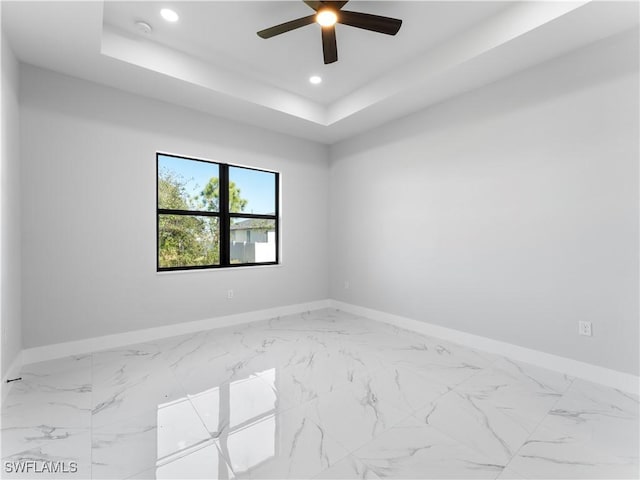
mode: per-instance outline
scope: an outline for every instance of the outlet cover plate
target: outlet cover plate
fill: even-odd
[[[586,336],[592,336],[592,323],[588,321],[579,321],[579,335]]]

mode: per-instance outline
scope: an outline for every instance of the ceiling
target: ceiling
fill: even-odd
[[[333,143],[458,94],[479,87],[624,30],[638,27],[638,2],[597,1],[497,1],[350,1],[343,9],[401,18],[404,25],[394,37],[342,25],[336,26],[339,62],[323,65],[320,28],[316,23],[264,41],[255,34],[258,30],[314,13],[303,1],[129,1],[29,2],[4,0],[1,5],[3,26],[12,48],[21,61],[116,88],[325,143]],[[181,17],[177,23],[167,23],[158,12],[165,7],[173,8]],[[150,34],[141,33],[134,22],[143,20],[153,28]],[[308,80],[312,74],[323,77],[321,85],[311,85]]]
[[[123,33],[137,35],[133,20],[142,18],[155,28],[147,38],[168,47],[199,58],[218,68],[298,94],[324,105],[328,105],[388,71],[413,59],[438,43],[505,8],[505,3],[493,2],[436,3],[432,2],[352,2],[344,8],[405,19],[400,33],[393,37],[341,25],[336,26],[339,45],[339,62],[328,65],[323,65],[320,26],[316,24],[265,40],[255,35],[258,30],[315,13],[301,1],[259,2],[181,2],[174,7],[180,13],[180,24],[170,24],[160,18],[158,2],[107,2],[104,9],[104,24]],[[313,74],[319,75],[325,80],[320,87],[312,86],[307,79]]]

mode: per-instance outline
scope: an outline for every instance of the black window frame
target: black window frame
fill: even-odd
[[[280,173],[276,171],[191,157],[156,151],[156,271],[159,272],[250,267],[276,265],[280,265]],[[213,164],[218,166],[219,198],[219,212],[214,212],[199,210],[184,210],[159,208],[159,162],[161,156]],[[163,214],[184,216],[217,217],[220,230],[219,252],[220,264],[202,265],[167,267],[160,267],[160,218]],[[255,214],[243,212],[230,212],[228,195],[229,189],[229,167],[244,169],[274,174],[275,182],[275,214]],[[274,220],[275,228],[275,261],[267,262],[237,263],[231,263],[231,222],[232,218]]]

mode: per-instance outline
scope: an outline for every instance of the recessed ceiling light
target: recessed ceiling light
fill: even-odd
[[[325,9],[318,12],[316,16],[316,20],[321,26],[325,27],[334,26],[337,21],[337,16],[334,11],[329,9]]]
[[[150,34],[152,30],[152,27],[147,23],[143,21],[136,21],[134,25],[139,32],[145,34]]]
[[[178,21],[179,17],[177,13],[171,9],[165,8],[160,11],[161,16],[167,21],[170,22],[174,22]]]
[[[321,83],[322,82],[322,78],[320,76],[314,75],[309,78],[309,82],[316,85]]]

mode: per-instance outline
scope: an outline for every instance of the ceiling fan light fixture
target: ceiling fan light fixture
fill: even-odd
[[[171,22],[176,22],[179,20],[179,16],[176,12],[172,10],[167,8],[163,8],[160,12],[161,15],[166,21]]]
[[[335,25],[337,22],[337,15],[335,11],[331,9],[324,9],[317,12],[316,18],[316,22],[320,24],[323,27],[329,27]]]
[[[366,13],[341,10],[349,0],[341,1],[315,0],[303,0],[306,5],[316,12],[313,14],[292,20],[258,31],[257,34],[260,38],[267,39],[316,23],[321,25],[323,59],[325,65],[337,62],[338,58],[335,23],[339,23],[348,26],[388,35],[397,35],[403,20]]]

